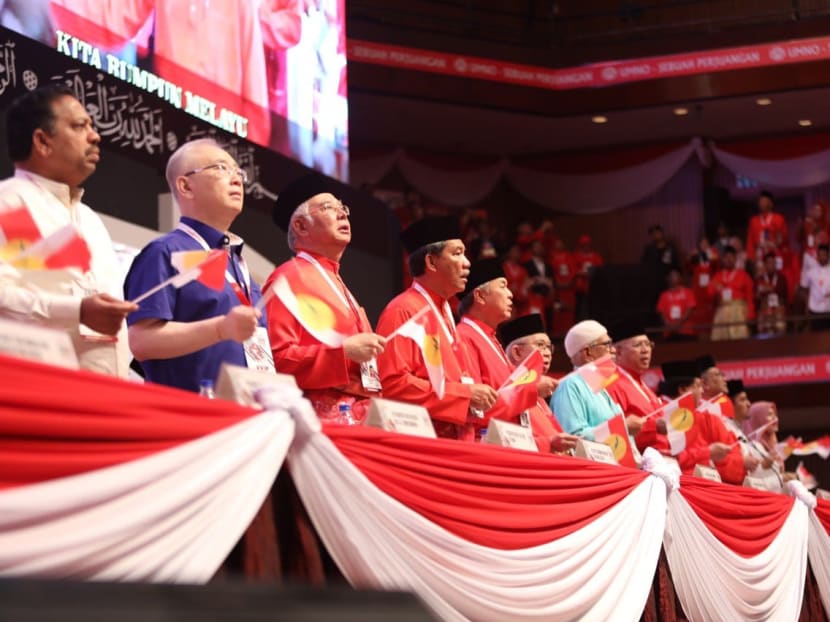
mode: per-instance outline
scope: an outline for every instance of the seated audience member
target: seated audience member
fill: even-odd
[[[356,422],[364,420],[370,398],[380,394],[376,357],[383,349],[386,339],[374,333],[365,312],[340,277],[340,260],[351,240],[349,208],[336,198],[337,187],[322,175],[312,174],[295,180],[280,192],[272,213],[276,225],[287,232],[288,246],[296,255],[273,270],[265,285],[266,291],[282,278],[294,295],[313,295],[324,308],[322,312],[331,316],[331,329],[345,336],[342,345],[335,347],[323,343],[309,331],[309,326],[299,321],[278,296],[272,297],[267,304],[269,337],[276,367],[281,373],[291,374],[321,419],[337,420],[341,403],[349,403]]]
[[[439,436],[473,441],[477,411],[486,411],[494,405],[498,396],[494,388],[474,380],[466,348],[459,342],[448,300],[464,290],[469,273],[470,264],[465,255],[458,221],[453,217],[427,217],[416,222],[400,234],[408,255],[413,284],[389,303],[378,320],[377,333],[388,336],[426,306],[437,328],[437,334],[428,336],[437,344],[436,360],[441,364],[445,381],[443,397],[439,397],[429,378],[421,344],[401,335],[390,340],[377,360],[385,398],[422,405],[428,410]]]
[[[527,303],[527,297],[529,284],[527,271],[524,266],[520,261],[520,250],[518,244],[513,244],[508,250],[502,266],[509,287],[513,295],[513,311],[514,315],[523,315],[525,311]]]
[[[673,269],[669,272],[668,281],[668,289],[662,292],[658,300],[657,307],[665,327],[664,336],[667,341],[690,341],[696,339],[694,326],[691,319],[697,303],[695,297],[694,292],[683,284],[682,277],[679,270]]]
[[[755,280],[756,305],[758,320],[758,335],[779,335],[786,333],[786,326],[787,304],[789,293],[787,277],[776,266],[777,255],[773,251],[769,251],[764,256],[763,270],[759,271]]]
[[[760,463],[757,455],[749,449],[748,440],[742,429],[743,423],[746,419],[751,404],[741,380],[730,380],[727,384],[727,391],[730,402],[733,406],[733,417],[715,415],[720,421],[726,432],[725,442],[733,446],[732,450],[722,462],[716,465],[719,472],[724,482],[741,485],[746,475],[756,469]],[[705,388],[706,381],[703,382]]]
[[[736,267],[736,250],[732,247],[724,249],[722,269],[716,273],[709,285],[709,294],[715,299],[716,307],[711,337],[712,340],[744,339],[749,337],[749,328],[747,322],[755,318],[753,286],[751,277],[746,271]]]
[[[763,253],[761,249],[765,243],[779,239],[785,244],[787,239],[787,227],[785,219],[781,214],[774,212],[774,202],[773,195],[768,191],[764,190],[759,194],[758,205],[759,213],[753,216],[750,220],[747,233],[746,250],[748,260],[753,263],[762,257]]]
[[[642,253],[641,262],[655,269],[658,286],[662,292],[666,288],[668,274],[672,270],[680,270],[681,262],[677,249],[666,237],[662,225],[656,224],[649,227],[648,232],[651,239],[645,246]]]
[[[825,315],[826,317],[811,318],[810,325],[812,330],[830,330],[830,245],[824,244],[818,246],[816,264],[810,268],[806,268],[801,280],[801,288],[807,295],[807,307],[809,315]]]
[[[261,296],[260,288],[250,277],[242,255],[243,240],[228,230],[243,208],[245,173],[227,152],[211,139],[200,139],[183,144],[169,159],[166,171],[167,180],[182,215],[177,228],[147,245],[135,259],[125,280],[125,295],[130,300],[178,273],[170,261],[173,252],[225,249],[229,254],[224,289],[216,291],[197,281],[191,282],[178,289],[169,286],[142,301],[138,310],[128,317],[130,346],[136,359],[140,362],[147,380],[192,391],[198,391],[202,380],[216,380],[222,362],[273,370],[265,316],[254,308]]]
[[[570,374],[562,380],[551,398],[550,407],[566,432],[594,441],[593,429],[598,425],[622,413],[622,408],[613,400],[605,389],[594,393],[584,379],[578,374]],[[583,365],[615,352],[613,342],[604,326],[593,320],[585,320],[573,326],[566,335],[564,342],[566,352],[576,370]]]
[[[549,370],[552,358],[553,348],[550,339],[545,331],[541,316],[537,314],[531,314],[503,322],[497,327],[497,335],[511,365],[515,366],[520,364],[535,350],[540,351],[543,361],[543,374]],[[528,411],[531,427],[538,447],[541,452],[564,452],[575,447],[576,437],[563,431],[561,426],[549,408],[548,401],[556,388],[557,381],[547,375],[543,375],[537,385],[537,398],[535,406]]]
[[[643,382],[642,375],[650,369],[654,345],[646,333],[642,322],[637,318],[625,318],[610,325],[609,330],[616,352],[617,378],[606,387],[611,399],[621,407],[626,416],[626,423],[630,432],[634,437],[641,452],[650,445],[660,451],[665,449],[665,436],[656,432],[666,433],[662,420],[656,417],[646,420],[646,417],[662,407],[662,400]]]
[[[763,481],[766,488],[774,492],[783,492],[783,483],[792,477],[785,473],[784,458],[777,450],[779,424],[777,410],[774,403],[765,401],[752,403],[742,424],[742,428],[749,441],[749,450],[759,458],[760,463],[756,469],[748,475]]]
[[[592,241],[589,235],[584,234],[579,237],[577,249],[572,253],[576,272],[574,283],[576,298],[576,320],[584,319],[588,312],[588,298],[590,286],[590,281],[593,271],[604,264],[602,256],[592,248]]]

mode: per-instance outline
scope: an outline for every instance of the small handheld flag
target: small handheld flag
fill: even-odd
[[[593,430],[594,437],[596,441],[607,445],[611,448],[618,463],[633,468],[637,468],[637,464],[631,446],[624,415],[620,414],[596,426]]]
[[[610,385],[619,377],[614,360],[609,355],[605,355],[596,360],[585,364],[581,366],[573,372],[579,375],[588,385],[594,393],[597,393]]]
[[[91,255],[86,242],[74,224],[67,224],[46,237],[36,241],[9,260],[11,264],[20,268],[34,270],[71,268],[77,268],[84,272],[90,270]]]
[[[443,399],[445,390],[445,378],[440,346],[441,342],[436,319],[433,313],[416,313],[397,329],[396,333],[414,341],[421,351],[430,382],[435,393],[439,399]]]
[[[228,257],[227,251],[219,249],[207,251],[179,251],[171,253],[171,265],[181,273],[167,279],[135,298],[131,302],[138,303],[169,285],[179,288],[193,281],[197,281],[212,289],[220,291],[224,288]]]
[[[334,311],[321,299],[309,293],[294,293],[285,277],[281,275],[273,283],[272,288],[273,294],[279,298],[289,311],[308,333],[325,345],[332,347],[340,347],[347,336],[335,330],[336,319]]]
[[[540,350],[534,350],[516,367],[498,390],[501,397],[508,405],[511,411],[515,413],[523,412],[536,404],[537,396],[537,384],[542,374],[544,363]]]

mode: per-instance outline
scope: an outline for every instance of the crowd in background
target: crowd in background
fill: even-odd
[[[684,252],[667,236],[659,222],[647,228],[649,238],[638,261],[655,275],[659,294],[655,307],[664,339],[676,341],[704,339],[718,340],[773,336],[791,331],[830,329],[830,310],[830,269],[826,247],[830,240],[830,209],[822,201],[809,206],[801,220],[789,223],[775,208],[773,195],[763,190],[758,197],[758,212],[738,231],[720,222],[713,237],[702,235],[696,247]],[[493,225],[486,210],[466,209],[459,216],[469,260],[501,257],[514,299],[514,316],[537,312],[543,315],[548,331],[561,335],[575,322],[588,317],[588,298],[592,271],[605,264],[603,250],[595,247],[588,232],[580,234],[573,246],[557,234],[554,217],[537,224],[522,220],[512,232]],[[417,191],[408,190],[396,212],[403,228],[429,214],[451,212],[439,206],[427,205]],[[789,229],[797,231],[792,244]]]

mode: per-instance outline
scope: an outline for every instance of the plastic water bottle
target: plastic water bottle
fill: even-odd
[[[214,399],[215,397],[214,383],[213,380],[207,379],[201,379],[199,387],[199,395],[208,399]]]
[[[481,428],[480,433],[480,437],[479,442],[482,443],[486,443],[487,432],[487,428]]]
[[[338,423],[342,425],[355,425],[355,421],[353,417],[350,404],[345,402],[341,402],[338,406],[339,415],[338,416]]]

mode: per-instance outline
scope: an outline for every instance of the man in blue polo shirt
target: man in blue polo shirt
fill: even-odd
[[[261,297],[260,288],[250,277],[242,255],[243,240],[227,230],[243,208],[245,172],[213,139],[203,139],[185,143],[170,157],[165,175],[182,215],[177,228],[147,245],[135,259],[125,280],[125,298],[131,300],[178,273],[171,263],[171,252],[180,251],[227,249],[229,257],[224,290],[216,291],[195,280],[178,289],[169,286],[142,301],[138,310],[128,316],[130,346],[135,357],[141,364],[146,380],[197,392],[202,380],[215,380],[222,362],[273,370],[265,318],[254,306]]]

